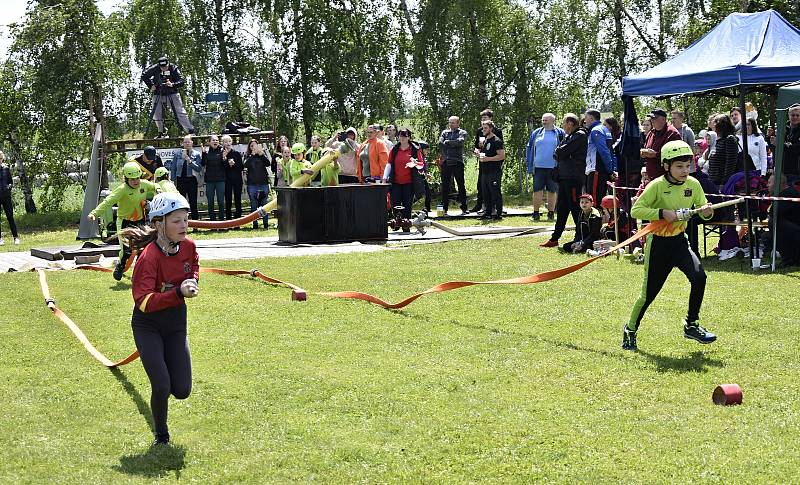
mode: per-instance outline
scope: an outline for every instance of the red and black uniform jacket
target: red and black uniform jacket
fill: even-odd
[[[155,242],[148,244],[137,259],[132,278],[132,292],[136,308],[145,313],[157,311],[184,304],[184,298],[180,290],[180,286],[184,280],[193,278],[199,280],[199,259],[194,241],[186,238],[179,246],[179,251],[173,255],[167,255],[159,248]]]

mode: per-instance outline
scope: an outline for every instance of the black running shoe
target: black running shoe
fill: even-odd
[[[691,322],[691,323],[684,321],[684,337],[686,338],[695,340],[703,344],[709,344],[713,342],[717,339],[716,335],[706,330],[704,327],[700,326],[699,321]]]
[[[169,445],[170,443],[170,438],[168,434],[166,435],[156,435],[155,439],[151,446],[153,447],[161,445]]]
[[[627,324],[623,324],[623,332],[622,349],[625,350],[635,351],[638,350],[636,338],[636,331],[628,328]]]
[[[115,266],[115,268],[113,272],[113,277],[116,281],[120,281],[122,278],[125,269],[123,264],[119,263]]]

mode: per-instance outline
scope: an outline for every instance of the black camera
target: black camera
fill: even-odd
[[[347,139],[347,132],[342,131],[344,132],[338,132],[337,140],[340,142],[345,142]]]

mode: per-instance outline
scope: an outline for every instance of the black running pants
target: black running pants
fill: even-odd
[[[645,248],[645,276],[639,298],[635,302],[628,324],[628,329],[638,329],[645,312],[660,291],[672,269],[676,267],[684,273],[691,285],[687,317],[687,322],[694,322],[698,320],[706,283],[706,275],[698,257],[690,248],[686,237],[683,232],[675,236],[664,237],[651,234],[647,236]]]
[[[143,365],[151,384],[151,397],[150,404],[153,417],[155,434],[159,437],[169,437],[167,422],[168,410],[168,401],[170,393],[178,399],[185,399],[190,395],[192,387],[192,367],[187,335],[186,305],[178,306],[146,314],[135,307],[132,318],[132,327],[134,339]]]

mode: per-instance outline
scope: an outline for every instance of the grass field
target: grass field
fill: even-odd
[[[639,290],[643,267],[607,258],[559,280],[530,286],[478,286],[423,298],[401,311],[389,311],[361,302],[310,295],[307,302],[290,302],[290,291],[241,277],[203,275],[200,297],[188,303],[195,389],[188,401],[171,400],[170,424],[174,447],[150,450],[149,384],[139,360],[112,373],[94,361],[43,303],[35,273],[0,274],[0,392],[4,404],[0,419],[0,483],[143,483],[177,479],[202,483],[582,482],[709,483],[791,482],[800,467],[798,407],[798,273],[750,273],[741,261],[707,261],[709,282],[702,314],[704,324],[721,336],[711,347],[683,339],[681,323],[689,293],[684,277],[675,271],[641,324],[638,354],[620,350],[621,327]],[[536,247],[542,237],[422,245],[378,253],[201,263],[210,267],[255,268],[313,291],[361,290],[395,301],[439,282],[456,279],[492,279],[524,275],[561,267],[583,258]],[[118,284],[107,274],[74,271],[48,274],[52,295],[106,356],[119,359],[134,349],[129,323],[132,304],[128,279]],[[710,397],[716,384],[738,382],[744,390],[743,406],[713,406]]]

